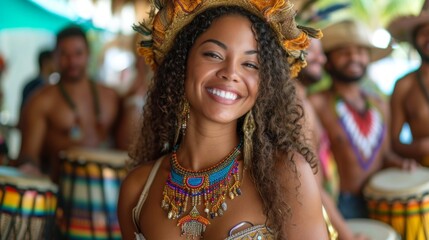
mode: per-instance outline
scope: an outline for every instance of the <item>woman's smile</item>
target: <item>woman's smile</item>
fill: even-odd
[[[207,91],[212,98],[217,101],[219,101],[223,103],[234,103],[239,97],[239,95],[237,93],[216,88],[207,88]]]

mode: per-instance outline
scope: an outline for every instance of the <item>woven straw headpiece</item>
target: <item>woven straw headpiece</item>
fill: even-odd
[[[195,16],[210,8],[221,6],[237,6],[245,9],[268,22],[277,35],[280,43],[288,54],[288,61],[291,67],[291,73],[294,78],[298,73],[306,64],[303,52],[309,45],[310,41],[309,37],[318,38],[322,37],[321,31],[306,27],[296,25],[295,18],[296,13],[291,3],[287,0],[151,0],[151,11],[148,20],[144,21],[133,28],[142,35],[142,40],[139,45],[138,52],[154,70],[162,63],[166,54],[171,48],[178,32],[193,20]]]

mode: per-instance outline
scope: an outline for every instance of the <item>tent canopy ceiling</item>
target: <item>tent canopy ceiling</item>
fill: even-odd
[[[0,31],[9,29],[24,28],[42,29],[55,32],[68,25],[75,24],[79,25],[86,29],[97,29],[88,21],[78,21],[49,11],[32,1],[28,0],[14,0],[12,1],[0,1]]]

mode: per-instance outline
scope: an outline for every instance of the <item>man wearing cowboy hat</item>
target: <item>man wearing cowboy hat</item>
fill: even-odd
[[[386,164],[393,166],[404,166],[401,158],[390,151],[390,145],[387,136],[387,125],[389,121],[388,106],[381,98],[367,92],[359,83],[365,77],[367,67],[370,63],[386,56],[391,52],[390,48],[384,49],[378,48],[371,44],[369,31],[361,23],[351,20],[345,20],[327,27],[323,30],[324,34],[322,45],[327,58],[325,69],[332,78],[332,87],[309,97],[322,123],[328,134],[333,154],[338,166],[338,170],[340,178],[340,195],[338,199],[338,206],[345,219],[367,217],[366,203],[362,195],[362,190],[366,182],[371,175],[379,170]]]
[[[399,154],[405,157],[415,158],[423,165],[429,167],[429,130],[428,126],[429,120],[429,1],[425,1],[420,15],[416,16],[406,16],[397,18],[390,24],[388,29],[395,38],[399,41],[409,42],[417,51],[421,58],[421,66],[415,71],[409,73],[397,81],[390,101],[392,117],[391,129],[392,145],[394,150]],[[409,123],[413,139],[411,143],[407,144],[401,143],[399,138],[402,127],[405,123]]]
[[[311,85],[316,83],[322,79],[323,71],[323,66],[326,62],[326,58],[322,48],[320,40],[316,39],[312,39],[310,46],[307,50],[307,65],[299,74],[296,83],[296,88],[297,96],[301,99],[305,114],[305,120],[307,125],[306,130],[307,137],[310,141],[318,155],[320,161],[319,166],[319,170],[316,175],[319,185],[323,204],[328,214],[334,228],[333,231],[329,229],[330,236],[337,236],[341,239],[348,240],[366,240],[367,238],[361,234],[354,234],[341,215],[335,203],[337,198],[339,187],[339,182],[336,164],[332,156],[330,149],[330,143],[326,133],[322,127],[312,106],[307,98],[307,92],[306,88]]]

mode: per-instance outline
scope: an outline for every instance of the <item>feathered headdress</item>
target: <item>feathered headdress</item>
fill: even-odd
[[[298,73],[306,64],[303,52],[309,45],[310,41],[309,37],[318,38],[322,37],[321,31],[306,27],[296,25],[295,18],[296,13],[291,3],[287,0],[151,0],[151,11],[148,20],[144,21],[133,28],[142,35],[142,40],[139,45],[138,52],[154,70],[163,61],[166,54],[171,48],[176,35],[181,29],[192,21],[196,15],[210,8],[221,6],[237,6],[245,9],[265,20],[273,29],[276,33],[279,41],[284,50],[288,53],[288,61],[291,67],[291,73],[294,78]]]

